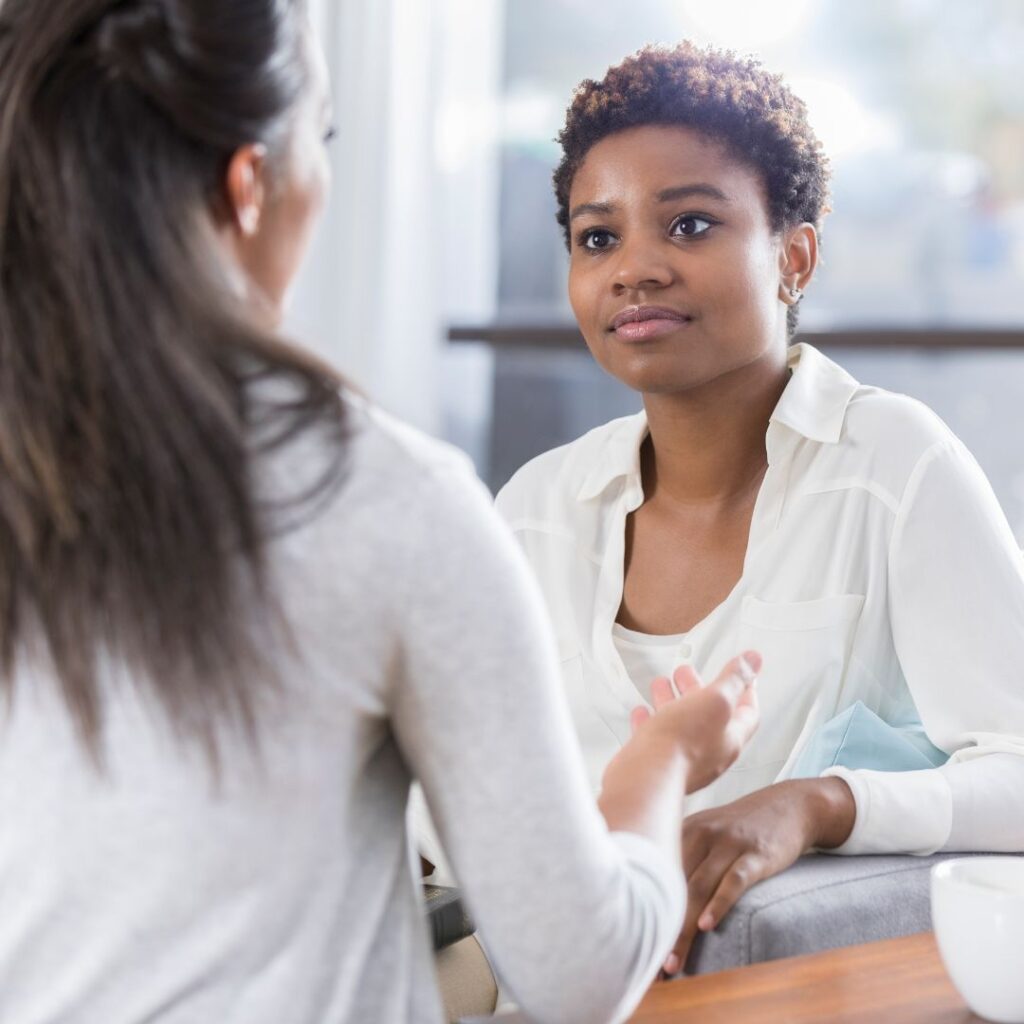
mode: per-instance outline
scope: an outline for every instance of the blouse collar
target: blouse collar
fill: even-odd
[[[848,405],[860,384],[837,364],[806,342],[790,346],[787,362],[792,374],[770,419],[770,424],[779,424],[810,440],[826,444],[837,443],[840,439]],[[642,411],[620,421],[619,429],[603,433],[597,449],[589,445],[580,445],[575,454],[577,458],[586,461],[578,467],[586,472],[576,497],[583,502],[599,496],[611,483],[624,477],[640,478],[640,448],[648,432],[646,414]]]

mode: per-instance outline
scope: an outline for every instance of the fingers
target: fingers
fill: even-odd
[[[752,707],[756,709],[758,706],[756,675],[754,681],[746,687],[737,704],[737,710]]]
[[[688,913],[686,921],[678,939],[673,949],[666,958],[662,968],[665,974],[670,977],[679,973],[684,967],[694,938],[697,932],[696,921],[696,915],[692,916]]]
[[[751,650],[744,653],[740,658],[745,662],[751,677],[756,677],[761,670],[763,662],[763,658],[759,652]],[[749,683],[753,681],[753,678],[748,678]]]
[[[652,702],[656,711],[675,700],[676,696],[671,683],[667,677],[658,677],[653,680],[651,686]]]
[[[750,686],[745,691],[733,714],[729,727],[735,740],[740,747],[745,746],[757,730],[760,722],[760,713],[756,687]]]
[[[720,923],[745,892],[768,874],[762,859],[752,853],[737,857],[726,867],[716,856],[704,860],[688,881],[688,897],[687,912],[682,931],[672,951],[664,962],[663,969],[667,975],[677,974],[685,965],[697,933],[711,931]]]
[[[710,858],[703,861],[687,878],[687,906],[684,924],[673,950],[666,959],[664,969],[667,974],[675,974],[684,967],[691,947],[698,930],[698,918],[714,894],[722,875],[722,868],[715,865],[714,860]]]
[[[763,662],[761,656],[757,651],[747,651],[727,664],[711,686],[725,696],[733,708],[737,707],[748,689],[752,687]]]
[[[675,670],[672,677],[677,691],[680,697],[685,697],[689,692],[700,689],[702,684],[698,675],[692,666],[679,666]]]
[[[650,711],[646,708],[642,706],[638,706],[631,711],[630,716],[630,721],[631,733],[635,734],[640,727],[651,717]]]
[[[725,873],[713,895],[699,916],[698,927],[702,933],[714,929],[745,892],[764,877],[766,873],[763,861],[755,855],[748,854],[738,857]]]

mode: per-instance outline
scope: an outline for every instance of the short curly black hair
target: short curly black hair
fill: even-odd
[[[563,229],[567,246],[571,244],[569,225],[569,195],[575,175],[592,146],[609,135],[628,128],[657,124],[689,127],[725,145],[733,155],[760,173],[764,182],[770,227],[777,232],[806,221],[819,228],[829,209],[830,164],[808,120],[806,105],[786,87],[781,76],[767,72],[758,60],[711,48],[701,48],[687,41],[672,48],[648,45],[609,69],[601,81],[584,80],[575,92],[558,139],[564,153],[553,177],[558,209],[556,218]],[[789,334],[795,333],[796,305],[789,308]]]

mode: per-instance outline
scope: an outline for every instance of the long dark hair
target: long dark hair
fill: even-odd
[[[130,675],[181,733],[215,743],[222,722],[258,732],[260,679],[270,679],[269,626],[278,620],[265,559],[266,541],[274,528],[255,475],[263,456],[315,428],[330,433],[338,454],[295,501],[308,504],[332,489],[339,478],[345,424],[337,377],[263,326],[237,295],[214,245],[214,216],[229,158],[244,143],[280,145],[309,73],[300,0],[0,0],[0,689],[13,699],[16,671],[24,657],[45,657],[87,748],[100,756],[104,695],[101,666],[111,659],[128,667]]]

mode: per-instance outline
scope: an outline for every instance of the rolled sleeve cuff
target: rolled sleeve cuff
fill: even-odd
[[[846,842],[829,852],[842,855],[897,854],[929,855],[941,849],[948,841],[952,829],[953,801],[950,785],[942,773],[934,769],[900,772],[886,772],[832,767],[822,773],[822,777],[839,777],[851,788],[856,806],[855,824]]]

